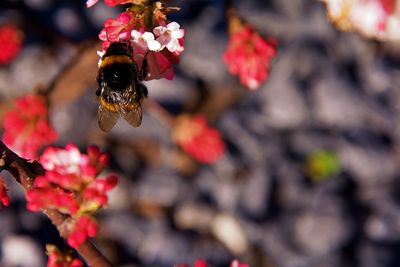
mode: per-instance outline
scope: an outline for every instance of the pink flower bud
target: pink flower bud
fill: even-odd
[[[276,41],[272,39],[263,39],[251,26],[246,25],[231,34],[227,50],[225,52],[223,58],[228,67],[229,72],[235,75],[238,75],[242,84],[252,90],[256,90],[260,85],[264,81],[268,78],[271,59],[276,55]]]

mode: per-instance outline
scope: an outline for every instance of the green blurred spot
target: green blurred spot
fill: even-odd
[[[313,182],[319,182],[325,179],[334,175],[338,174],[340,170],[340,162],[338,157],[335,152],[327,150],[316,150],[310,154],[307,159],[305,169],[306,167],[306,172]]]

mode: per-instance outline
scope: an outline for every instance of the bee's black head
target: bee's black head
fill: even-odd
[[[119,55],[127,55],[131,57],[132,57],[133,53],[133,50],[129,42],[121,41],[123,42],[112,42],[109,47],[108,47],[104,56]]]

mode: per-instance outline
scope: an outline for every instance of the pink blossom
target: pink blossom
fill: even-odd
[[[134,20],[130,12],[124,12],[118,15],[117,19],[109,18],[104,23],[104,27],[99,34],[99,39],[103,41],[103,49],[106,50],[111,42],[118,42],[126,39],[128,35],[131,31],[133,26],[129,23]]]
[[[397,2],[397,0],[380,0],[381,4],[382,5],[384,9],[387,14],[392,14],[395,10]]]
[[[3,206],[9,206],[10,202],[10,199],[8,194],[8,190],[3,178],[1,176],[0,178],[0,201]]]
[[[207,263],[205,263],[207,262],[201,259],[197,259],[199,260],[196,260],[194,266],[192,267],[208,267]],[[190,267],[189,265],[185,264],[178,264],[174,265],[174,267]]]
[[[75,145],[69,144],[65,148],[55,147],[50,147],[46,148],[40,157],[40,162],[45,170],[50,171],[55,170],[61,174],[77,174],[80,172],[80,168],[82,164],[87,164],[87,160],[80,152],[78,148]]]
[[[171,23],[166,27],[157,27],[159,30],[154,30],[155,34],[158,32],[159,36],[155,41],[153,33],[147,32],[142,33],[136,30],[132,30],[131,34],[132,38],[132,45],[134,52],[134,59],[139,68],[142,68],[144,57],[146,57],[148,71],[148,75],[145,80],[159,79],[164,78],[171,80],[174,74],[172,65],[178,63],[179,59],[179,55],[183,50],[183,40],[184,42],[183,30],[179,30],[179,24],[175,23]],[[178,47],[171,48],[176,40],[178,43]],[[159,41],[162,34],[164,39],[162,45]],[[168,49],[163,49],[166,47],[170,47],[173,52]],[[180,39],[172,39],[178,36]],[[167,36],[171,36],[169,38],[167,41]],[[172,29],[175,29],[172,34]]]
[[[68,189],[74,189],[81,188],[83,184],[87,184],[95,180],[95,178],[105,167],[108,161],[108,157],[105,153],[101,153],[97,147],[92,146],[88,148],[88,153],[86,154],[81,153],[75,145],[69,144],[65,148],[53,147],[46,148],[41,156],[39,161],[46,170],[46,177],[51,182]]]
[[[135,0],[104,0],[105,4],[111,7],[120,4],[132,3],[136,3],[139,1]],[[86,5],[89,8],[96,4],[99,1],[97,0],[87,0]]]
[[[262,38],[251,26],[246,25],[231,34],[228,47],[223,57],[225,62],[228,66],[229,72],[235,75],[238,75],[242,84],[243,84],[252,90],[256,90],[260,85],[264,81],[268,78],[271,59],[276,55],[276,41],[271,39],[269,40]]]
[[[185,49],[181,46],[179,40],[183,38],[184,36],[184,30],[180,29],[180,25],[176,22],[172,22],[166,25],[166,27],[162,26],[155,27],[153,30],[154,33],[157,37],[156,41],[157,40],[161,45],[161,49],[165,47],[171,52],[181,52]]]
[[[107,193],[109,191],[114,188],[117,184],[118,180],[117,176],[113,175],[111,175],[103,179],[97,179],[92,183],[88,186],[87,186],[83,192],[83,197],[85,201],[90,202],[94,202],[101,206],[106,204],[108,200]]]
[[[147,60],[148,70],[148,75],[146,78],[146,80],[158,79],[165,78],[171,81],[174,75],[173,68],[173,61],[174,59],[170,59],[175,56],[171,55],[173,54],[169,55],[161,52],[154,52],[150,51],[152,52],[147,53],[146,60]]]
[[[11,110],[5,113],[3,122],[4,126],[3,142],[21,156],[27,158],[37,158],[37,152],[45,145],[47,145],[55,141],[59,136],[49,123],[48,112],[44,97],[37,95],[29,94],[17,99],[15,102],[15,107]]]
[[[92,218],[88,216],[82,216],[77,219],[77,220],[74,225],[72,230],[67,239],[68,244],[72,247],[75,248],[79,247],[88,237],[95,237],[98,231],[98,226],[95,220]]]
[[[154,34],[150,32],[146,32],[142,33],[138,31],[134,30],[131,31],[132,42],[133,42],[138,46],[140,46],[141,50],[146,51],[148,50],[153,51],[160,51],[161,49],[161,44],[157,41],[155,39]]]
[[[70,144],[63,148],[49,147],[45,149],[39,160],[45,170],[44,175],[37,177],[34,182],[34,187],[26,191],[27,208],[32,211],[37,211],[41,209],[53,209],[70,216],[75,221],[72,232],[68,233],[68,241],[71,246],[79,246],[88,237],[93,237],[97,231],[97,226],[94,220],[89,216],[108,202],[107,193],[117,185],[117,177],[114,175],[110,175],[103,179],[99,179],[97,176],[106,166],[108,162],[108,156],[95,146],[90,146],[86,153],[81,153],[75,145]]]
[[[47,244],[49,245],[46,245],[46,254],[48,255],[48,259],[46,267],[82,267],[84,266],[81,260],[80,260],[69,253],[62,253],[56,246]]]
[[[134,0],[104,0],[105,4],[111,7],[114,6],[121,4],[134,3],[134,4],[138,2],[137,0],[136,1]]]
[[[134,52],[134,60],[140,70],[142,67],[145,56],[147,63],[147,71],[148,69],[147,77],[145,77],[145,80],[159,79],[164,78],[171,80],[174,74],[173,69],[173,64],[175,64],[179,61],[179,57],[177,53],[172,53],[164,48],[162,51],[153,51],[149,50],[148,45],[145,41],[140,41],[138,38],[138,41],[133,41],[132,45]]]
[[[230,266],[231,267],[250,267],[249,265],[244,263],[241,263],[237,260],[233,260]]]
[[[203,115],[199,115],[191,117],[187,115],[178,118],[172,132],[172,137],[175,143],[181,147],[184,151],[192,156],[200,162],[208,163],[212,163],[218,160],[222,155],[224,153],[225,147],[224,143],[218,130],[215,129],[208,126],[205,118]]]
[[[235,260],[231,262],[230,267],[250,267],[249,265],[244,263],[241,263],[237,260]],[[201,259],[199,259],[195,261],[195,263],[193,267],[208,267],[207,262]],[[190,265],[184,264],[177,264],[173,266],[176,267],[190,267]]]
[[[29,190],[26,193],[27,209],[34,212],[38,211],[44,208],[56,209],[62,213],[67,214],[75,214],[79,208],[79,204],[75,197],[72,193],[65,190],[59,189],[49,184],[46,186]]]
[[[14,26],[8,25],[4,25],[0,27],[0,64],[7,64],[11,62],[19,53],[22,47],[23,36],[20,30]]]
[[[95,145],[90,145],[87,150],[87,154],[89,162],[89,164],[95,168],[97,172],[97,174],[99,173],[108,165],[109,161],[109,156],[105,153],[101,152],[99,147]]]

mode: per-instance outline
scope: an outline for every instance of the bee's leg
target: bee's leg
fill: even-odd
[[[148,91],[146,86],[142,84],[139,84],[138,87],[139,92],[140,92],[143,97],[147,97],[148,95]]]
[[[96,80],[98,84],[98,89],[96,91],[96,96],[100,96],[101,92],[101,89],[99,88],[102,88],[102,77],[100,73],[99,73],[96,79]]]
[[[142,66],[140,70],[139,71],[139,80],[141,81],[145,79],[147,77],[148,73],[148,67],[147,56],[148,52],[147,51],[144,57]]]

